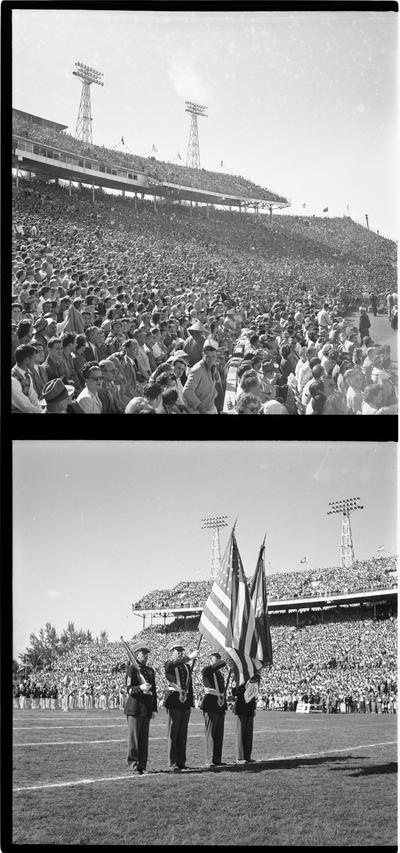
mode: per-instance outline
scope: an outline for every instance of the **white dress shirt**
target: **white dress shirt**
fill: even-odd
[[[13,407],[24,413],[44,413],[44,408],[39,404],[39,400],[28,372],[17,366],[15,370],[25,377],[28,376],[30,383],[29,391],[27,397],[22,390],[21,385],[15,376],[11,376],[11,401]]]
[[[81,407],[84,413],[89,414],[102,414],[102,404],[99,398],[97,393],[92,393],[86,386],[78,396],[77,401]]]

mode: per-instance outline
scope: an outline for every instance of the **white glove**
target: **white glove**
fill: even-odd
[[[140,685],[140,687],[141,691],[146,692],[147,692],[151,689],[151,685],[150,684],[146,682],[146,683]]]
[[[196,650],[194,651],[188,655],[189,659],[191,660],[195,660],[197,657],[200,651]]]

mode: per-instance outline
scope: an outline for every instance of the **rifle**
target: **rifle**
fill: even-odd
[[[120,639],[124,647],[127,652],[129,659],[131,663],[136,670],[143,684],[144,683],[148,683],[145,678],[140,671],[140,669],[136,659],[128,643],[124,639],[121,634]]]

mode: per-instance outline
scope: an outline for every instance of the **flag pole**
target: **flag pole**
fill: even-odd
[[[226,700],[228,688],[232,674],[233,671],[230,667],[229,671],[228,676],[226,683],[224,693],[225,691],[225,698]]]
[[[193,672],[196,662],[197,658],[195,658],[190,669],[190,672],[187,684],[187,688],[185,689],[188,689],[191,681],[192,680]],[[197,652],[200,648],[200,647],[203,637],[203,636],[200,632],[200,636],[197,645]]]

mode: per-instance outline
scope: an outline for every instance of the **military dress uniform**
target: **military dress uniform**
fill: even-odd
[[[146,769],[148,753],[149,726],[152,713],[157,712],[157,698],[154,668],[138,662],[136,667],[132,664],[128,666],[126,674],[127,698],[124,709],[124,713],[127,717],[128,731],[128,753],[127,758],[129,769],[136,770],[141,773]],[[144,683],[143,679],[151,685],[151,691],[144,693],[139,686]]]
[[[194,705],[191,675],[191,668],[188,664],[189,656],[184,656],[178,661],[167,660],[164,665],[166,678],[168,682],[164,702],[168,717],[168,757],[170,769],[175,770],[186,769],[186,748],[188,727],[191,709]]]
[[[203,684],[205,688],[205,694],[202,701],[201,706],[203,713],[205,725],[205,756],[206,764],[211,765],[221,765],[222,761],[222,749],[223,743],[225,714],[227,709],[227,705],[225,693],[225,681],[220,669],[227,664],[221,659],[203,668],[202,673]]]
[[[246,702],[246,689],[250,682],[259,680],[253,677],[245,684],[233,686],[232,693],[236,698],[234,708],[234,712],[237,717],[236,742],[236,763],[243,763],[253,762],[251,755],[253,740],[253,732],[254,718],[256,710],[256,698],[253,698]]]

